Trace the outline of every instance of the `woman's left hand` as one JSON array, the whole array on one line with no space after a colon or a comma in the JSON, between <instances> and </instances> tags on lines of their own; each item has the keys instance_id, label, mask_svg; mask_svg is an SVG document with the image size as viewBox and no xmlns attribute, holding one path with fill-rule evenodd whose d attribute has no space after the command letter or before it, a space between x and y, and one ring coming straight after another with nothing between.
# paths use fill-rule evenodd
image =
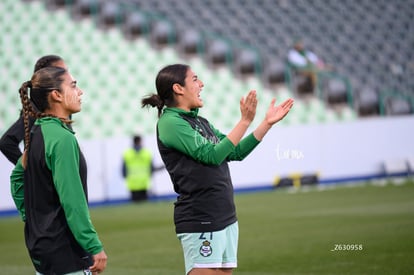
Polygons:
<instances>
[{"instance_id":1,"label":"woman's left hand","mask_svg":"<svg viewBox=\"0 0 414 275\"><path fill-rule=\"evenodd\" d=\"M266 117L265 118L266 122L270 125L272 125L283 119L288 113L292 107L294 102L294 100L290 98L289 98L279 105L275 106L276 99L272 99L271 103L266 113Z\"/></svg>"}]
</instances>

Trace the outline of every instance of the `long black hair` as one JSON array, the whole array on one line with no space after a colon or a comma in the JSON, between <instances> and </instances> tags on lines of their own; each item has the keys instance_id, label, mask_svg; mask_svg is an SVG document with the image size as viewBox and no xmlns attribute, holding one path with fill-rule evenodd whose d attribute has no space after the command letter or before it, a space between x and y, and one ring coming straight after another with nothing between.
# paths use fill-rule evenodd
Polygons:
<instances>
[{"instance_id":1,"label":"long black hair","mask_svg":"<svg viewBox=\"0 0 414 275\"><path fill-rule=\"evenodd\" d=\"M164 106L170 107L175 105L173 87L174 84L179 84L184 86L187 72L191 66L184 64L172 64L174 65L169 65L161 69L157 75L155 83L157 91L157 94L152 94L142 99L142 107L148 107L146 106L156 107L158 110L158 116L160 116L162 112Z\"/></svg>"},{"instance_id":2,"label":"long black hair","mask_svg":"<svg viewBox=\"0 0 414 275\"><path fill-rule=\"evenodd\" d=\"M60 90L63 79L63 75L68 72L66 69L58 67L49 66L41 69L35 72L30 80L23 83L19 90L21 101L23 108L23 117L25 133L24 144L24 151L22 161L23 167L26 167L27 153L30 143L30 137L29 116L36 118L39 118L53 115L43 113L50 107L49 105L48 96L51 91L56 90ZM70 123L70 120L59 118L65 123ZM32 107L34 102L37 107ZM29 88L30 90L30 98L29 95Z\"/></svg>"}]
</instances>

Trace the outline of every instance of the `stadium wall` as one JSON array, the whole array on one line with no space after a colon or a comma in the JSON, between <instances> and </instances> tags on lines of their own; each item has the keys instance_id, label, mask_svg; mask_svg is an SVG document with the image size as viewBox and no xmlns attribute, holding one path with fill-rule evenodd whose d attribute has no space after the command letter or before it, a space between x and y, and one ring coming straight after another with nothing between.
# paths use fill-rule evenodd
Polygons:
<instances>
[{"instance_id":1,"label":"stadium wall","mask_svg":"<svg viewBox=\"0 0 414 275\"><path fill-rule=\"evenodd\" d=\"M313 125L281 126L275 126L253 153L241 162L231 162L230 167L234 185L236 190L267 188L271 188L276 178L298 173L305 174L318 173L320 181L324 183L335 183L350 180L355 181L384 175L384 162L406 160L414 161L414 147L411 140L414 135L414 116L373 118L340 123ZM121 174L121 164L122 152L130 146L132 140L128 137L97 140L81 140L80 144L88 162L88 180L90 202L97 203L124 200L128 198L129 194L124 184ZM14 211L14 205L10 193L9 175L13 167L2 154L0 160L0 212ZM164 170L154 174L151 191L154 197L175 196L168 173ZM155 165L162 165L162 161L158 153L155 136L146 136L143 143L153 152Z\"/></svg>"}]
</instances>

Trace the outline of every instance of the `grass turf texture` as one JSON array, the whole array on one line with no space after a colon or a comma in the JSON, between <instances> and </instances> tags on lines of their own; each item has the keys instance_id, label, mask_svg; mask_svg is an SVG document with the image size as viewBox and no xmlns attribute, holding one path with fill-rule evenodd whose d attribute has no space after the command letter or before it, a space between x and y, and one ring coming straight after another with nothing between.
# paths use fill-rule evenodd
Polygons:
<instances>
[{"instance_id":1,"label":"grass turf texture","mask_svg":"<svg viewBox=\"0 0 414 275\"><path fill-rule=\"evenodd\" d=\"M410 182L399 186L389 184L381 187L367 184L361 186L329 188L323 191L317 188L295 192L284 190L236 195L240 230L239 253L239 266L233 274L259 275L282 274L414 274L414 198L414 183ZM92 219L103 242L109 258L108 267L104 274L129 274L154 275L185 274L181 247L175 236L172 218L173 208L172 201L166 202L150 202L137 205L132 204L95 208L91 209ZM16 217L0 218L0 274L34 274L23 240L23 223ZM351 245L358 245L353 251Z\"/></svg>"}]
</instances>

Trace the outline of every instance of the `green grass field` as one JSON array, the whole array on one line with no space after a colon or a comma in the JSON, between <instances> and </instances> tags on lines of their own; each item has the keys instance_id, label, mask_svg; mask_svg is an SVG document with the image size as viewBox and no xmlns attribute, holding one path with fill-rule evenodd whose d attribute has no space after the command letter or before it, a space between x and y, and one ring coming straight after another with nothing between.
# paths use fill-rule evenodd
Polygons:
<instances>
[{"instance_id":1,"label":"green grass field","mask_svg":"<svg viewBox=\"0 0 414 275\"><path fill-rule=\"evenodd\" d=\"M233 274L255 275L290 274L414 274L414 183L410 182L398 186L391 184L376 186L369 184L354 186L341 186L324 190L317 188L292 192L285 189L268 192L237 194L236 199L240 230L239 253L239 266ZM130 204L95 208L91 209L92 219L103 242L108 256L108 267L104 274L117 274L164 275L185 274L181 247L175 236L172 218L173 208L171 200L166 202L150 202L137 205ZM23 233L23 224L18 217L0 218L0 274L12 275L35 274L24 246Z\"/></svg>"}]
</instances>

